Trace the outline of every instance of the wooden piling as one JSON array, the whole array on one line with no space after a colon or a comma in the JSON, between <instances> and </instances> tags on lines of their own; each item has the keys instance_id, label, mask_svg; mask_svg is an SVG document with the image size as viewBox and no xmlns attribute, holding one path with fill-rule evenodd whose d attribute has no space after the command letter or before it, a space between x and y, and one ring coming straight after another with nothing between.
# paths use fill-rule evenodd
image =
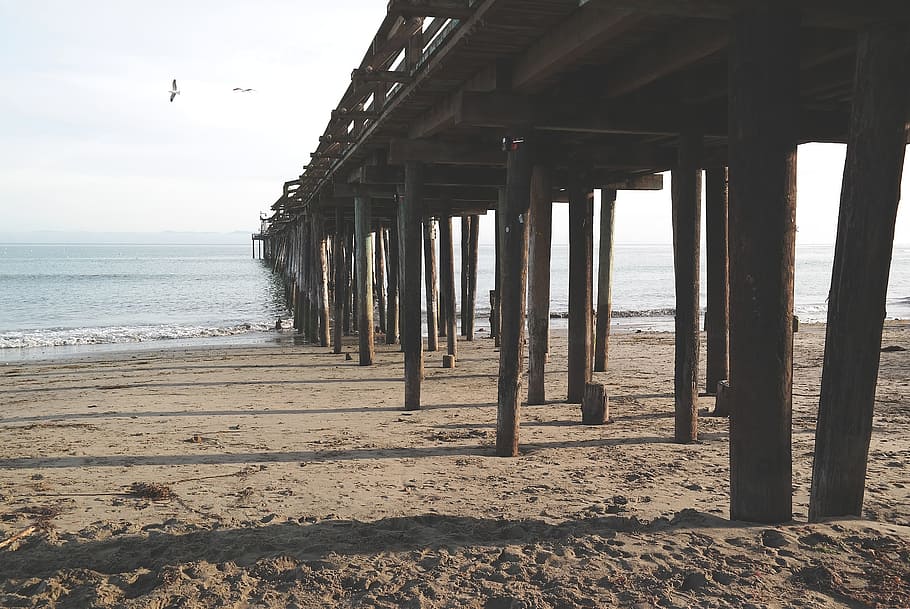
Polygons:
<instances>
[{"instance_id":1,"label":"wooden piling","mask_svg":"<svg viewBox=\"0 0 910 609\"><path fill-rule=\"evenodd\" d=\"M906 69L910 62L910 30L906 24L888 24L862 30L858 40L853 102L843 180L827 322L825 351L809 511L810 521L842 516L861 516L876 389L888 281L907 138L907 124L910 95Z\"/></svg>"},{"instance_id":2,"label":"wooden piling","mask_svg":"<svg viewBox=\"0 0 910 609\"><path fill-rule=\"evenodd\" d=\"M313 240L317 247L316 260L316 274L317 288L316 293L318 301L318 341L321 347L328 347L330 340L330 307L328 283L327 254L327 240L324 227L325 223L323 217L313 224Z\"/></svg>"},{"instance_id":3,"label":"wooden piling","mask_svg":"<svg viewBox=\"0 0 910 609\"><path fill-rule=\"evenodd\" d=\"M363 366L372 365L374 358L374 326L373 317L374 313L372 258L371 201L367 196L355 195L354 200L356 245L357 257L357 290L359 341L359 364Z\"/></svg>"},{"instance_id":4,"label":"wooden piling","mask_svg":"<svg viewBox=\"0 0 910 609\"><path fill-rule=\"evenodd\" d=\"M507 195L507 189L500 189L499 193L498 206L495 212L495 235L494 258L494 270L495 274L494 283L495 298L491 300L491 336L494 340L494 344L497 348L501 346L500 330L501 328L501 305L502 289L501 285L502 265L502 256L503 222L501 217L502 213L500 210L504 209L506 204L505 199Z\"/></svg>"},{"instance_id":5,"label":"wooden piling","mask_svg":"<svg viewBox=\"0 0 910 609\"><path fill-rule=\"evenodd\" d=\"M477 287L478 271L479 227L479 216L471 214L468 229L467 265L466 288L466 297L462 306L465 310L465 337L468 342L473 341L475 336ZM466 256L463 250L462 255Z\"/></svg>"},{"instance_id":6,"label":"wooden piling","mask_svg":"<svg viewBox=\"0 0 910 609\"><path fill-rule=\"evenodd\" d=\"M345 232L344 257L344 293L345 299L343 305L343 327L345 335L350 335L353 329L352 325L353 291L352 281L353 263L353 231L351 225L346 223Z\"/></svg>"},{"instance_id":7,"label":"wooden piling","mask_svg":"<svg viewBox=\"0 0 910 609\"><path fill-rule=\"evenodd\" d=\"M528 394L528 405L542 404L546 402L545 385L545 373L549 343L550 268L552 231L552 182L551 169L541 164L534 164L531 175L529 220L530 224L528 265L529 269L528 305L529 361Z\"/></svg>"},{"instance_id":8,"label":"wooden piling","mask_svg":"<svg viewBox=\"0 0 910 609\"><path fill-rule=\"evenodd\" d=\"M672 207L676 308L675 319L675 371L674 375L675 415L675 441L679 443L695 442L698 437L698 374L699 352L699 277L701 198L701 172L699 167L702 139L700 135L689 133L682 133L679 140L678 167L672 171Z\"/></svg>"},{"instance_id":9,"label":"wooden piling","mask_svg":"<svg viewBox=\"0 0 910 609\"><path fill-rule=\"evenodd\" d=\"M427 351L435 353L438 349L438 295L436 261L436 234L435 219L427 217L423 225L423 245L424 249L426 312L427 334Z\"/></svg>"},{"instance_id":10,"label":"wooden piling","mask_svg":"<svg viewBox=\"0 0 910 609\"><path fill-rule=\"evenodd\" d=\"M521 388L521 375L523 371L523 348L528 245L528 218L532 161L532 142L526 141L507 154L507 184L497 212L497 219L502 227L500 249L503 261L499 267L501 300L500 351L496 452L498 456L519 456L519 431Z\"/></svg>"},{"instance_id":11,"label":"wooden piling","mask_svg":"<svg viewBox=\"0 0 910 609\"><path fill-rule=\"evenodd\" d=\"M345 292L345 255L344 251L345 233L344 214L342 208L338 206L335 213L335 236L333 240L334 304L333 335L333 352L339 355L342 351L344 306L347 299Z\"/></svg>"},{"instance_id":12,"label":"wooden piling","mask_svg":"<svg viewBox=\"0 0 910 609\"><path fill-rule=\"evenodd\" d=\"M616 190L608 189L601 189L601 205L599 255L596 326L594 353L594 372L603 372L607 370L612 310L612 278L613 256L614 221L615 216Z\"/></svg>"},{"instance_id":13,"label":"wooden piling","mask_svg":"<svg viewBox=\"0 0 910 609\"><path fill-rule=\"evenodd\" d=\"M583 396L585 384L591 381L592 300L593 262L593 201L586 171L577 162L570 165L568 181L570 251L569 255L568 374L568 384L567 401L571 403L581 403Z\"/></svg>"},{"instance_id":14,"label":"wooden piling","mask_svg":"<svg viewBox=\"0 0 910 609\"><path fill-rule=\"evenodd\" d=\"M587 425L602 425L608 421L609 417L608 398L605 385L601 383L586 383L581 405L582 419L582 424Z\"/></svg>"},{"instance_id":15,"label":"wooden piling","mask_svg":"<svg viewBox=\"0 0 910 609\"><path fill-rule=\"evenodd\" d=\"M468 312L467 304L469 300L468 295L469 282L468 277L470 272L468 252L470 246L469 237L470 239L471 216L463 216L461 219L461 271L460 275L461 279L460 283L461 293L460 307L461 335L467 339L467 334L468 324L467 320Z\"/></svg>"},{"instance_id":16,"label":"wooden piling","mask_svg":"<svg viewBox=\"0 0 910 609\"><path fill-rule=\"evenodd\" d=\"M706 393L713 395L717 390L718 382L729 378L729 262L728 239L728 202L727 171L725 167L708 168L705 173L706 183L705 193L706 221L707 305L705 318L706 342ZM715 411L716 416L722 414Z\"/></svg>"},{"instance_id":17,"label":"wooden piling","mask_svg":"<svg viewBox=\"0 0 910 609\"><path fill-rule=\"evenodd\" d=\"M385 285L385 234L385 229L382 227L378 227L374 234L375 243L374 252L375 261L374 272L374 285L376 304L379 316L379 327L382 333L387 333L387 328L386 320L387 314L386 308Z\"/></svg>"},{"instance_id":18,"label":"wooden piling","mask_svg":"<svg viewBox=\"0 0 910 609\"><path fill-rule=\"evenodd\" d=\"M745 9L734 17L729 62L729 218L730 252L730 377L733 400L730 427L731 519L775 524L790 520L792 515L791 408L792 391L792 324L797 152L799 103L799 11L790 2L774 0Z\"/></svg>"},{"instance_id":19,"label":"wooden piling","mask_svg":"<svg viewBox=\"0 0 910 609\"><path fill-rule=\"evenodd\" d=\"M446 330L447 348L447 355L457 356L457 334L455 312L454 255L452 233L452 219L448 216L442 216L439 221L439 253L440 275L440 303L445 313L444 325Z\"/></svg>"},{"instance_id":20,"label":"wooden piling","mask_svg":"<svg viewBox=\"0 0 910 609\"><path fill-rule=\"evenodd\" d=\"M406 410L415 410L420 408L421 381L423 374L423 355L422 351L420 290L416 288L421 283L422 245L421 225L422 221L424 182L424 165L420 162L410 161L405 163L405 196L400 203L402 226L400 236L402 247L401 265L403 269L403 286L411 286L402 291L402 307L401 324L405 371L405 394L404 405Z\"/></svg>"},{"instance_id":21,"label":"wooden piling","mask_svg":"<svg viewBox=\"0 0 910 609\"><path fill-rule=\"evenodd\" d=\"M389 228L388 233L387 250L388 256L387 285L386 344L394 344L398 340L399 326L399 238L397 218Z\"/></svg>"}]
</instances>

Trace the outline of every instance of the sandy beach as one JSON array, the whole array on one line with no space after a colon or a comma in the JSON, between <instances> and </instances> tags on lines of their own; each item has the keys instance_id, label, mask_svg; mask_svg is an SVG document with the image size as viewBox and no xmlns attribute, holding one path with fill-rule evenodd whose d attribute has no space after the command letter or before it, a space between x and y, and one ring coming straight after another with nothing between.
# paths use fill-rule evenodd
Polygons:
<instances>
[{"instance_id":1,"label":"sandy beach","mask_svg":"<svg viewBox=\"0 0 910 609\"><path fill-rule=\"evenodd\" d=\"M279 345L149 351L0 366L0 541L19 536L0 550L0 607L238 607L472 607L490 609L602 607L909 607L910 596L910 350L882 352L863 519L807 524L807 507L825 328L805 324L795 336L793 406L794 522L780 526L747 525L728 521L728 420L701 417L699 444L673 444L673 334L623 333L612 337L609 372L594 375L609 388L611 424L582 427L578 405L565 404L565 335L554 335L547 383L552 404L522 408L521 458L494 458L498 353L488 338L460 343L456 370L441 368L442 353L426 353L422 411L402 412L403 366L398 347L378 346L377 364L365 369L326 348L295 344L289 335ZM910 349L910 323L888 321L882 346ZM702 411L713 408L713 397L701 398Z\"/></svg>"}]
</instances>

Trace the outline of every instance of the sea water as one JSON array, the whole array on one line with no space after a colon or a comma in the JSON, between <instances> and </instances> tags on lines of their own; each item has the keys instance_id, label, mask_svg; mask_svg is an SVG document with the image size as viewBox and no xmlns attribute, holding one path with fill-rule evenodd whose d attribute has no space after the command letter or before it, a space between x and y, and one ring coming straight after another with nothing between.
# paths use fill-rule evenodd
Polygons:
<instances>
[{"instance_id":1,"label":"sea water","mask_svg":"<svg viewBox=\"0 0 910 609\"><path fill-rule=\"evenodd\" d=\"M280 279L265 262L252 259L248 245L0 245L0 361L139 347L265 342L275 338L275 321L289 316ZM614 249L613 290L613 323L618 330L672 330L674 300L672 246L665 245L617 245ZM825 322L834 246L798 246L796 251L795 312L803 322ZM887 303L887 318L910 319L910 245L894 247ZM551 267L551 313L554 327L564 327L568 304L568 245L553 244ZM480 245L477 299L478 328L486 328L489 314L489 292L494 286L494 246ZM460 257L456 247L456 283L460 282ZM701 303L705 304L705 279L701 283ZM703 259L701 277L706 277Z\"/></svg>"},{"instance_id":2,"label":"sea water","mask_svg":"<svg viewBox=\"0 0 910 609\"><path fill-rule=\"evenodd\" d=\"M273 329L277 318L287 316L283 290L277 276L261 261L252 259L249 247L237 245L0 245L0 359L6 360L85 351L84 345L104 346L150 344L199 344L223 337L245 340Z\"/></svg>"}]
</instances>

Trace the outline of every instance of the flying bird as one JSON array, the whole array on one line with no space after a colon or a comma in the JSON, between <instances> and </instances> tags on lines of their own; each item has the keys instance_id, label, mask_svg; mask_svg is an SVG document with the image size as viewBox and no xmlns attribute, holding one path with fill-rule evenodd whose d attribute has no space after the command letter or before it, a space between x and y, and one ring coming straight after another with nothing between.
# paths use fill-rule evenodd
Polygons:
<instances>
[{"instance_id":1,"label":"flying bird","mask_svg":"<svg viewBox=\"0 0 910 609\"><path fill-rule=\"evenodd\" d=\"M170 102L173 102L176 95L180 94L180 92L177 87L176 79L175 78L172 82L172 87L170 91L169 90L170 96Z\"/></svg>"},{"instance_id":2,"label":"flying bird","mask_svg":"<svg viewBox=\"0 0 910 609\"><path fill-rule=\"evenodd\" d=\"M251 88L246 88L237 87L233 88L233 91L238 92L253 92L256 90Z\"/></svg>"}]
</instances>

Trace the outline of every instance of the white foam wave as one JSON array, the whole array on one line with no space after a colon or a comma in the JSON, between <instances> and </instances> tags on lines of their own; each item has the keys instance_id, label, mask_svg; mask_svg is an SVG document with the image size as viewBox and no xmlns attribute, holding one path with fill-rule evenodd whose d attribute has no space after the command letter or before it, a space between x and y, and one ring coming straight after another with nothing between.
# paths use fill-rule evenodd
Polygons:
<instances>
[{"instance_id":1,"label":"white foam wave","mask_svg":"<svg viewBox=\"0 0 910 609\"><path fill-rule=\"evenodd\" d=\"M275 326L263 323L239 323L232 325L220 326L154 325L144 326L120 326L99 328L49 329L0 333L0 349L7 349L64 346L132 343L181 339L204 338L238 335L253 332L263 332L271 329Z\"/></svg>"}]
</instances>

